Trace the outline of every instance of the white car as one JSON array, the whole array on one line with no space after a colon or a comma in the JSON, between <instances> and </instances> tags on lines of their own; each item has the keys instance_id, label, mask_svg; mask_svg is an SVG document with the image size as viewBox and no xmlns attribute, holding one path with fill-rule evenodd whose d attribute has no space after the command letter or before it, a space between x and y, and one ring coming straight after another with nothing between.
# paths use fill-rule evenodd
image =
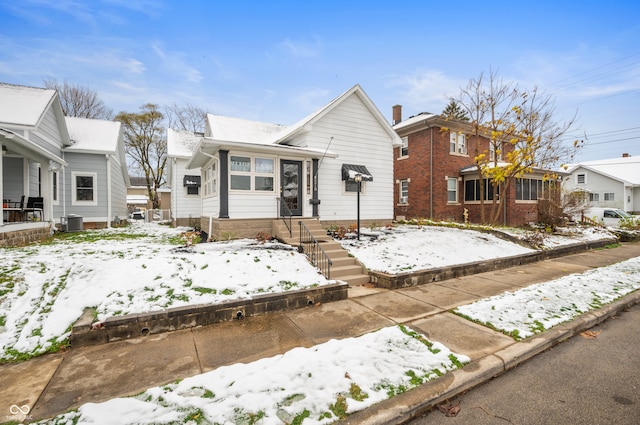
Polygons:
<instances>
[{"instance_id":1,"label":"white car","mask_svg":"<svg viewBox=\"0 0 640 425\"><path fill-rule=\"evenodd\" d=\"M632 219L636 220L640 220L640 216L634 216L620 209L612 208L591 208L584 211L584 216L588 218L604 224L605 226L612 227L619 227L620 221L622 219L628 220Z\"/></svg>"},{"instance_id":2,"label":"white car","mask_svg":"<svg viewBox=\"0 0 640 425\"><path fill-rule=\"evenodd\" d=\"M130 218L132 219L139 220L144 220L144 213L141 211L135 211L130 214Z\"/></svg>"}]
</instances>

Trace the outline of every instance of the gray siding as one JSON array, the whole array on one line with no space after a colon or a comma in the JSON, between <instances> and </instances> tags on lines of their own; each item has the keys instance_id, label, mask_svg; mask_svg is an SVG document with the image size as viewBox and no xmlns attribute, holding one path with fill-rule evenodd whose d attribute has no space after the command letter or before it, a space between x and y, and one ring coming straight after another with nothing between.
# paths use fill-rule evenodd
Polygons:
<instances>
[{"instance_id":1,"label":"gray siding","mask_svg":"<svg viewBox=\"0 0 640 425\"><path fill-rule=\"evenodd\" d=\"M106 221L108 213L107 208L107 180L106 159L104 155L73 153L67 152L65 158L69 165L65 168L64 175L64 199L60 199L65 202L67 215L74 214L82 216L85 222L100 221ZM73 205L72 177L74 172L89 173L97 173L97 186L95 196L97 201L97 205Z\"/></svg>"},{"instance_id":2,"label":"gray siding","mask_svg":"<svg viewBox=\"0 0 640 425\"><path fill-rule=\"evenodd\" d=\"M34 143L57 156L61 156L61 149L63 145L63 142L53 108L48 108L36 131L32 132L29 138Z\"/></svg>"},{"instance_id":3,"label":"gray siding","mask_svg":"<svg viewBox=\"0 0 640 425\"><path fill-rule=\"evenodd\" d=\"M111 185L112 207L111 216L112 221L116 216L122 219L126 219L127 215L126 188L123 171L123 167L124 165L119 162L119 158L116 156L111 156L111 178L112 180Z\"/></svg>"},{"instance_id":4,"label":"gray siding","mask_svg":"<svg viewBox=\"0 0 640 425\"><path fill-rule=\"evenodd\" d=\"M7 157L3 157L3 198L15 202L19 202L22 196L25 195L23 188L23 158Z\"/></svg>"}]
</instances>

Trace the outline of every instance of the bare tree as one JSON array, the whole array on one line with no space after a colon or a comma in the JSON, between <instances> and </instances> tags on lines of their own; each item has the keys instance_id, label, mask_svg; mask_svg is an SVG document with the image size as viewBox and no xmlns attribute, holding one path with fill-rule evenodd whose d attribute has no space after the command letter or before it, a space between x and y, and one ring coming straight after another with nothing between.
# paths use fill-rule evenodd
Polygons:
<instances>
[{"instance_id":1,"label":"bare tree","mask_svg":"<svg viewBox=\"0 0 640 425\"><path fill-rule=\"evenodd\" d=\"M188 104L185 106L179 106L174 103L173 104L164 108L168 127L176 130L180 130L192 132L204 132L206 113L204 109Z\"/></svg>"},{"instance_id":2,"label":"bare tree","mask_svg":"<svg viewBox=\"0 0 640 425\"><path fill-rule=\"evenodd\" d=\"M45 88L57 90L63 110L64 116L97 119L111 120L113 116L113 112L98 96L94 90L78 85L68 83L66 80L61 83L54 79L44 79Z\"/></svg>"},{"instance_id":3,"label":"bare tree","mask_svg":"<svg viewBox=\"0 0 640 425\"><path fill-rule=\"evenodd\" d=\"M570 146L563 143L562 138L574 124L575 116L567 122L559 123L555 120L555 108L551 97L536 87L529 91L520 89L509 82L505 82L492 71L486 80L482 73L478 79L473 79L455 100L470 116L470 124L477 143L477 152L474 161L478 168L480 184L481 221L486 222L484 180L487 179L493 192L489 223L497 223L500 215L497 193L507 193L510 184L515 178L520 178L536 169L547 170L544 179L551 179L557 177L551 171L571 160L582 146L582 142L576 140ZM488 149L483 146L482 140L488 140Z\"/></svg>"},{"instance_id":4,"label":"bare tree","mask_svg":"<svg viewBox=\"0 0 640 425\"><path fill-rule=\"evenodd\" d=\"M159 197L156 190L165 184L165 170L167 159L167 145L165 129L163 125L164 115L158 110L158 105L149 103L142 106L139 113L120 112L114 119L123 124L123 136L127 155L131 158L144 175L149 196L154 209L159 208Z\"/></svg>"}]
</instances>

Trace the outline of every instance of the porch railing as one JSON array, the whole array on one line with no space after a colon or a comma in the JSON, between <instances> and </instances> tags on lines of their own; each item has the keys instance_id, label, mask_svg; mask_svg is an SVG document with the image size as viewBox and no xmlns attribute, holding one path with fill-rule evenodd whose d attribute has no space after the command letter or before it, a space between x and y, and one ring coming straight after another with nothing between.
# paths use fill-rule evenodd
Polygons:
<instances>
[{"instance_id":1,"label":"porch railing","mask_svg":"<svg viewBox=\"0 0 640 425\"><path fill-rule=\"evenodd\" d=\"M313 235L303 221L299 221L300 233L300 241L299 250L307 256L313 265L317 267L327 279L330 279L330 272L332 261L320 245L317 239Z\"/></svg>"},{"instance_id":2,"label":"porch railing","mask_svg":"<svg viewBox=\"0 0 640 425\"><path fill-rule=\"evenodd\" d=\"M278 209L278 215L281 219L287 228L289 232L289 237L292 237L292 218L293 214L283 198L279 197L281 198L277 198L279 206Z\"/></svg>"}]
</instances>

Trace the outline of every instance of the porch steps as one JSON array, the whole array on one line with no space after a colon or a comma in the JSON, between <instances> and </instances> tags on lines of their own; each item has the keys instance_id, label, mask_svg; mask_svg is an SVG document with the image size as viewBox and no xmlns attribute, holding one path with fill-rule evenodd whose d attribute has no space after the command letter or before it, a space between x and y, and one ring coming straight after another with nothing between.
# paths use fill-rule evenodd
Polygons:
<instances>
[{"instance_id":1,"label":"porch steps","mask_svg":"<svg viewBox=\"0 0 640 425\"><path fill-rule=\"evenodd\" d=\"M330 259L332 263L330 270L330 278L343 281L347 283L351 286L361 285L370 282L369 275L361 264L353 257L349 256L348 252L337 242L335 242L331 236L327 235L325 230L317 219L294 219L292 222L292 233L290 237L289 231L284 223L280 220L276 220L272 222L272 235L285 243L295 246L299 246L300 234L298 221L304 221L305 224Z\"/></svg>"}]
</instances>

